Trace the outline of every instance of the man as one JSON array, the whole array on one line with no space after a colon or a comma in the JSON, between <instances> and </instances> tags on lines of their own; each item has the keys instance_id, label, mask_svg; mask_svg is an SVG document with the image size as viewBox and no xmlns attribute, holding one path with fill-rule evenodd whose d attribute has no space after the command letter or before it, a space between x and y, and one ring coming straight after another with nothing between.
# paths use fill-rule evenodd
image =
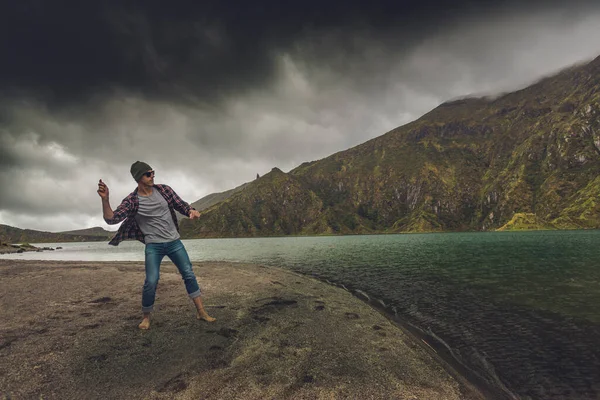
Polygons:
<instances>
[{"instance_id":1,"label":"man","mask_svg":"<svg viewBox=\"0 0 600 400\"><path fill-rule=\"evenodd\" d=\"M153 309L156 289L159 278L160 263L166 254L176 266L181 274L188 294L196 306L198 319L212 322L216 319L208 315L203 306L200 289L196 280L188 254L180 239L178 223L176 217L175 210L193 219L198 218L200 213L183 200L167 185L154 184L155 171L147 164L143 162L137 161L131 165L130 171L134 179L138 184L137 188L123 200L116 210L112 210L109 199L109 189L100 178L97 191L102 200L103 216L107 224L116 224L124 220L116 235L109 243L116 246L122 241L128 239L136 239L146 244L145 251L145 268L146 276L143 288L142 299L143 320L139 325L139 329L150 329L150 314Z\"/></svg>"}]
</instances>

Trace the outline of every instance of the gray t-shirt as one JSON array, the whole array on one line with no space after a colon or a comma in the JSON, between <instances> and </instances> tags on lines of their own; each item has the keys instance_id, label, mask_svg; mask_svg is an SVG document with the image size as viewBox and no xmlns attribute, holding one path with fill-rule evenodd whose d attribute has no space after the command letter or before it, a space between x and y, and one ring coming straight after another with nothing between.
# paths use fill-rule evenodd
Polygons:
<instances>
[{"instance_id":1,"label":"gray t-shirt","mask_svg":"<svg viewBox=\"0 0 600 400\"><path fill-rule=\"evenodd\" d=\"M167 202L159 192L154 188L151 195L147 196L138 195L139 203L139 208L135 218L138 225L144 236L145 243L161 243L168 242L179 239L180 237L169 209Z\"/></svg>"}]
</instances>

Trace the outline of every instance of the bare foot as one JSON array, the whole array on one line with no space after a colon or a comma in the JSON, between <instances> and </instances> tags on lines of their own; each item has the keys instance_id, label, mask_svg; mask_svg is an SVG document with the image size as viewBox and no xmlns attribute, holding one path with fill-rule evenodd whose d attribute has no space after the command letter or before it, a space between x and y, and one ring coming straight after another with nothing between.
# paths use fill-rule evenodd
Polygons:
<instances>
[{"instance_id":1,"label":"bare foot","mask_svg":"<svg viewBox=\"0 0 600 400\"><path fill-rule=\"evenodd\" d=\"M202 313L202 314L198 312L197 315L197 319L202 320L204 320L208 322L213 322L217 319L210 316L206 313Z\"/></svg>"},{"instance_id":2,"label":"bare foot","mask_svg":"<svg viewBox=\"0 0 600 400\"><path fill-rule=\"evenodd\" d=\"M138 325L139 329L146 330L150 328L150 322L149 318L144 318L140 324Z\"/></svg>"}]
</instances>

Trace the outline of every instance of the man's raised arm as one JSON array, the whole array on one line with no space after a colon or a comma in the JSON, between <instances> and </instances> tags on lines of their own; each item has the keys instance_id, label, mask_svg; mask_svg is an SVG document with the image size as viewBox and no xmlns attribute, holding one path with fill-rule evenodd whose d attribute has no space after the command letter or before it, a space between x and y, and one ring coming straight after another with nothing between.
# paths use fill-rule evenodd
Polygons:
<instances>
[{"instance_id":1,"label":"man's raised arm","mask_svg":"<svg viewBox=\"0 0 600 400\"><path fill-rule=\"evenodd\" d=\"M106 223L110 225L116 224L124 220L128 215L130 205L127 199L120 204L114 212L110 206L109 195L109 190L105 183L100 179L98 185L98 189L97 191L102 200L103 217Z\"/></svg>"},{"instance_id":2,"label":"man's raised arm","mask_svg":"<svg viewBox=\"0 0 600 400\"><path fill-rule=\"evenodd\" d=\"M110 220L114 218L114 213L110 205L109 196L109 190L105 183L100 179L98 184L98 188L97 192L101 198L102 202L103 216L105 220Z\"/></svg>"}]
</instances>

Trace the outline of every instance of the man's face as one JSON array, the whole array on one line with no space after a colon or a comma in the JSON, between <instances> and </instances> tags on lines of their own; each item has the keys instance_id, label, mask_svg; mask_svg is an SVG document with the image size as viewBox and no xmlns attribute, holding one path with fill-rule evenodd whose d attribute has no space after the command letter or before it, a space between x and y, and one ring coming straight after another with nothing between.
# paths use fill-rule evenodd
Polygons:
<instances>
[{"instance_id":1,"label":"man's face","mask_svg":"<svg viewBox=\"0 0 600 400\"><path fill-rule=\"evenodd\" d=\"M146 185L151 186L154 184L154 180L155 172L154 170L149 170L143 174L141 179L140 182Z\"/></svg>"}]
</instances>

